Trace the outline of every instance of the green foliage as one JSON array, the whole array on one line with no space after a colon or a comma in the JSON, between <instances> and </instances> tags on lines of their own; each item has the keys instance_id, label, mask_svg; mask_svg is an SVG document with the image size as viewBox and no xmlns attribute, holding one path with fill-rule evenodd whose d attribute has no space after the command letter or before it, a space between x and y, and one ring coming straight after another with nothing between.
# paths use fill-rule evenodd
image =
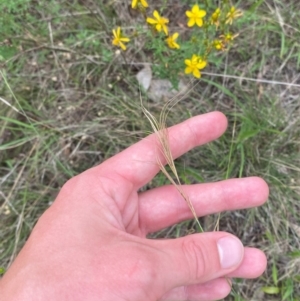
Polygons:
<instances>
[{"instance_id":1,"label":"green foliage","mask_svg":"<svg viewBox=\"0 0 300 301\"><path fill-rule=\"evenodd\" d=\"M24 19L26 14L26 10L28 9L30 0L14 0L12 1L0 0L0 12L1 10L0 19L0 26L1 30L0 41L0 62L8 59L14 56L17 52L17 44L9 38L15 33L19 33L22 31L22 27L19 22Z\"/></svg>"},{"instance_id":2,"label":"green foliage","mask_svg":"<svg viewBox=\"0 0 300 301\"><path fill-rule=\"evenodd\" d=\"M3 61L5 61L10 58L14 56L17 52L17 48L12 45L0 45L0 62Z\"/></svg>"},{"instance_id":3,"label":"green foliage","mask_svg":"<svg viewBox=\"0 0 300 301\"><path fill-rule=\"evenodd\" d=\"M114 29L113 45L121 47L125 52L126 48L121 40L123 38L130 39L126 43L146 37L144 48L145 51L150 53L149 62L154 66L153 69L155 75L161 78L166 78L174 82L185 72L187 74L191 73L198 78L202 75L199 71L206 67L207 62L216 63L221 52L228 50L234 43L234 39L239 35L232 32L232 25L243 13L227 2L223 0L217 5L207 1L199 6L196 4L190 7L185 13L193 17L185 17L188 24L188 32L181 36L177 31L168 30L170 20L162 16L162 13L167 14L169 8L162 6L159 13L156 9L152 12L139 5L136 9L143 18L145 26L136 23L136 30L132 36L127 35L122 33L118 38L116 33L117 29Z\"/></svg>"},{"instance_id":4,"label":"green foliage","mask_svg":"<svg viewBox=\"0 0 300 301\"><path fill-rule=\"evenodd\" d=\"M13 13L18 13L27 9L29 4L30 0L11 0L13 1L0 0L0 9L2 12Z\"/></svg>"},{"instance_id":5,"label":"green foliage","mask_svg":"<svg viewBox=\"0 0 300 301\"><path fill-rule=\"evenodd\" d=\"M0 0L0 12L1 10L0 19L0 25L2 36L0 37L0 41L1 41L9 34L20 29L20 26L19 21L21 21L24 17L25 13L29 6L30 0L11 0L13 1Z\"/></svg>"}]
</instances>

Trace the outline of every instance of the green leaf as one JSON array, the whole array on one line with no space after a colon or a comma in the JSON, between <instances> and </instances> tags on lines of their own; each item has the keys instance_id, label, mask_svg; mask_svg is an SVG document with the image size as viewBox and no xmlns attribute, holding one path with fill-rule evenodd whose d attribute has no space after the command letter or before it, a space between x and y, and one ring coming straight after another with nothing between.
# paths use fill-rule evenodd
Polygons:
<instances>
[{"instance_id":1,"label":"green leaf","mask_svg":"<svg viewBox=\"0 0 300 301\"><path fill-rule=\"evenodd\" d=\"M15 119L10 118L8 117L0 116L0 120L4 120L5 121L19 126L23 128L31 129L35 129L34 128L33 124L28 124Z\"/></svg>"},{"instance_id":2,"label":"green leaf","mask_svg":"<svg viewBox=\"0 0 300 301\"><path fill-rule=\"evenodd\" d=\"M17 147L18 147L36 138L36 136L28 136L30 137L26 137L18 139L15 140L7 143L0 146L0 151L5 150L11 149Z\"/></svg>"},{"instance_id":3,"label":"green leaf","mask_svg":"<svg viewBox=\"0 0 300 301\"><path fill-rule=\"evenodd\" d=\"M288 257L289 256L293 258L299 258L300 256L300 250L298 250L288 253Z\"/></svg>"},{"instance_id":4,"label":"green leaf","mask_svg":"<svg viewBox=\"0 0 300 301\"><path fill-rule=\"evenodd\" d=\"M269 294L278 294L280 291L281 290L277 287L263 287L262 290L264 293Z\"/></svg>"},{"instance_id":5,"label":"green leaf","mask_svg":"<svg viewBox=\"0 0 300 301\"><path fill-rule=\"evenodd\" d=\"M263 0L257 0L259 1L255 1L254 5L253 3L252 5L249 9L248 11L249 13L253 13L260 5L263 5L261 4L265 1Z\"/></svg>"},{"instance_id":6,"label":"green leaf","mask_svg":"<svg viewBox=\"0 0 300 301\"><path fill-rule=\"evenodd\" d=\"M205 182L203 177L199 174L199 170L194 169L190 167L186 167L185 166L184 171L187 176L190 176L194 178L197 182L201 183Z\"/></svg>"},{"instance_id":7,"label":"green leaf","mask_svg":"<svg viewBox=\"0 0 300 301\"><path fill-rule=\"evenodd\" d=\"M248 139L256 136L260 131L260 129L242 129L240 133L239 132L238 140L242 142L246 141Z\"/></svg>"},{"instance_id":8,"label":"green leaf","mask_svg":"<svg viewBox=\"0 0 300 301\"><path fill-rule=\"evenodd\" d=\"M282 288L282 290L283 292L284 290L284 294L282 291L282 293L283 297L282 295L282 300L285 300L292 295L294 290L293 287L293 283L292 279L286 279L288 280L284 282L284 288Z\"/></svg>"}]
</instances>

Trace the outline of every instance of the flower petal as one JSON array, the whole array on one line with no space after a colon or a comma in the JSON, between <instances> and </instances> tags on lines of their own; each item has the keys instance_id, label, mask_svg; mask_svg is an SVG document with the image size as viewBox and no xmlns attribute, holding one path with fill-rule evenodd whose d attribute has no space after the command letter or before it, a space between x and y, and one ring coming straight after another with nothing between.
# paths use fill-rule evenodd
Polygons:
<instances>
[{"instance_id":1,"label":"flower petal","mask_svg":"<svg viewBox=\"0 0 300 301\"><path fill-rule=\"evenodd\" d=\"M190 11L186 11L186 16L190 18L194 16L192 12Z\"/></svg>"},{"instance_id":2,"label":"flower petal","mask_svg":"<svg viewBox=\"0 0 300 301\"><path fill-rule=\"evenodd\" d=\"M194 18L190 18L187 24L189 28L190 27L191 27L195 25L195 19Z\"/></svg>"},{"instance_id":3,"label":"flower petal","mask_svg":"<svg viewBox=\"0 0 300 301\"><path fill-rule=\"evenodd\" d=\"M148 4L146 0L141 0L141 3L143 7L147 8L148 6Z\"/></svg>"},{"instance_id":4,"label":"flower petal","mask_svg":"<svg viewBox=\"0 0 300 301\"><path fill-rule=\"evenodd\" d=\"M175 32L172 36L173 41L174 41L178 38L179 34L180 33Z\"/></svg>"},{"instance_id":5,"label":"flower petal","mask_svg":"<svg viewBox=\"0 0 300 301\"><path fill-rule=\"evenodd\" d=\"M125 43L124 45L121 41L119 44L119 45L122 49L123 50L125 51L126 49Z\"/></svg>"},{"instance_id":6,"label":"flower petal","mask_svg":"<svg viewBox=\"0 0 300 301\"><path fill-rule=\"evenodd\" d=\"M192 73L192 69L190 67L186 67L185 70L185 74L189 74Z\"/></svg>"},{"instance_id":7,"label":"flower petal","mask_svg":"<svg viewBox=\"0 0 300 301\"><path fill-rule=\"evenodd\" d=\"M198 15L199 10L200 10L198 5L196 3L192 8L192 13L193 13L197 15Z\"/></svg>"},{"instance_id":8,"label":"flower petal","mask_svg":"<svg viewBox=\"0 0 300 301\"><path fill-rule=\"evenodd\" d=\"M161 16L161 20L160 18L161 23L168 24L169 23L169 19L162 17Z\"/></svg>"},{"instance_id":9,"label":"flower petal","mask_svg":"<svg viewBox=\"0 0 300 301\"><path fill-rule=\"evenodd\" d=\"M157 10L156 9L153 13L153 16L158 20L161 18Z\"/></svg>"},{"instance_id":10,"label":"flower petal","mask_svg":"<svg viewBox=\"0 0 300 301\"><path fill-rule=\"evenodd\" d=\"M199 18L202 18L206 16L206 11L204 10L200 10L197 15Z\"/></svg>"},{"instance_id":11,"label":"flower petal","mask_svg":"<svg viewBox=\"0 0 300 301\"><path fill-rule=\"evenodd\" d=\"M193 71L193 73L194 77L199 78L201 77L201 73L200 73L199 69L195 68Z\"/></svg>"},{"instance_id":12,"label":"flower petal","mask_svg":"<svg viewBox=\"0 0 300 301\"><path fill-rule=\"evenodd\" d=\"M162 29L162 25L160 24L156 24L156 26L155 27L158 32L160 32Z\"/></svg>"},{"instance_id":13,"label":"flower petal","mask_svg":"<svg viewBox=\"0 0 300 301\"><path fill-rule=\"evenodd\" d=\"M168 35L168 27L166 25L162 25L162 28L165 34Z\"/></svg>"},{"instance_id":14,"label":"flower petal","mask_svg":"<svg viewBox=\"0 0 300 301\"><path fill-rule=\"evenodd\" d=\"M173 42L171 38L172 37L169 37L165 40L166 42L170 48L173 48Z\"/></svg>"},{"instance_id":15,"label":"flower petal","mask_svg":"<svg viewBox=\"0 0 300 301\"><path fill-rule=\"evenodd\" d=\"M194 62L199 60L199 56L195 54L193 54L191 61Z\"/></svg>"},{"instance_id":16,"label":"flower petal","mask_svg":"<svg viewBox=\"0 0 300 301\"><path fill-rule=\"evenodd\" d=\"M207 65L207 61L201 61L197 64L197 68L201 70L202 69L204 69Z\"/></svg>"},{"instance_id":17,"label":"flower petal","mask_svg":"<svg viewBox=\"0 0 300 301\"><path fill-rule=\"evenodd\" d=\"M186 65L190 67L192 63L191 60L187 59L184 60L186 61L184 61Z\"/></svg>"},{"instance_id":18,"label":"flower petal","mask_svg":"<svg viewBox=\"0 0 300 301\"><path fill-rule=\"evenodd\" d=\"M137 6L138 0L132 0L132 7L134 10Z\"/></svg>"},{"instance_id":19,"label":"flower petal","mask_svg":"<svg viewBox=\"0 0 300 301\"><path fill-rule=\"evenodd\" d=\"M152 24L152 25L157 23L157 20L156 20L152 18L149 17L146 19L147 23Z\"/></svg>"},{"instance_id":20,"label":"flower petal","mask_svg":"<svg viewBox=\"0 0 300 301\"><path fill-rule=\"evenodd\" d=\"M203 20L201 18L197 18L196 20L196 24L200 27L204 26L203 25Z\"/></svg>"}]
</instances>

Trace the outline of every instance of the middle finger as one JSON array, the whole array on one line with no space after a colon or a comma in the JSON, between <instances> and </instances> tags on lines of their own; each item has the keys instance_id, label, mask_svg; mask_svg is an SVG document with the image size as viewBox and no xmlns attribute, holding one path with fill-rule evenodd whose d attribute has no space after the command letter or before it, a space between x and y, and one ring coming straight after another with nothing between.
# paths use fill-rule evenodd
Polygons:
<instances>
[{"instance_id":1,"label":"middle finger","mask_svg":"<svg viewBox=\"0 0 300 301\"><path fill-rule=\"evenodd\" d=\"M197 216L202 216L223 211L241 209L253 207L261 205L265 202L268 196L269 190L265 181L257 177L251 177L240 179L232 179L214 183L190 185L183 185L182 188L193 205L196 212ZM157 231L169 226L194 217L184 200L174 186L170 185L161 187L144 192L139 195L139 205L140 227L146 234Z\"/></svg>"}]
</instances>

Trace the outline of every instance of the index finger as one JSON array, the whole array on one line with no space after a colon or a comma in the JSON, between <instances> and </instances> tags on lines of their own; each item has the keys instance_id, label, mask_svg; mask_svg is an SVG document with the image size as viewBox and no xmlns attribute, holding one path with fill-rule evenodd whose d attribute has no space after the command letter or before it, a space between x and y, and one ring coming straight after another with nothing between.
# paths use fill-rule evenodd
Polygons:
<instances>
[{"instance_id":1,"label":"index finger","mask_svg":"<svg viewBox=\"0 0 300 301\"><path fill-rule=\"evenodd\" d=\"M166 164L166 160L159 149L157 135L152 134L147 137L99 165L94 171L104 175L112 175L116 174L131 183L135 189L138 189L146 184L158 173L160 169L158 163L158 159L162 164ZM168 133L170 149L174 159L180 156L195 147L209 142L216 139L222 135L226 129L227 125L227 120L224 114L220 112L213 112L196 116L181 123L168 128Z\"/></svg>"}]
</instances>

